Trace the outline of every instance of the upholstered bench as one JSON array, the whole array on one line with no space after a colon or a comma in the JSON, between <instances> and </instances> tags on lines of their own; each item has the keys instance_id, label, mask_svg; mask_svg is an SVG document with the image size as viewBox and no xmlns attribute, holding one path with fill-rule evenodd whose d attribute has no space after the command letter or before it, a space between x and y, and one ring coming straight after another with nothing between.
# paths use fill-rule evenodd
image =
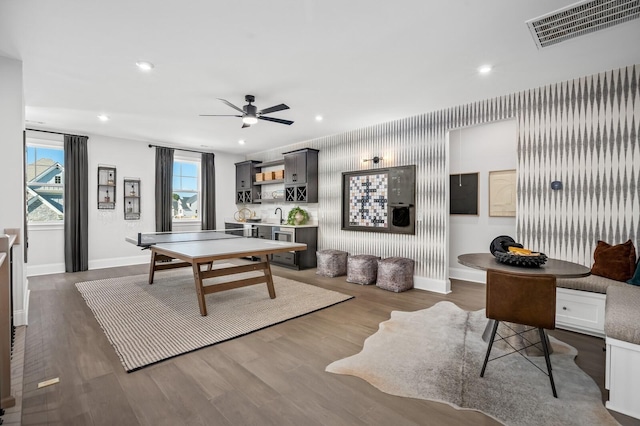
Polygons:
<instances>
[{"instance_id":1,"label":"upholstered bench","mask_svg":"<svg viewBox=\"0 0 640 426\"><path fill-rule=\"evenodd\" d=\"M609 399L606 404L607 408L640 419L640 406L638 397L640 390L640 287L625 284L625 287L619 286L610 286L607 291L605 320L606 350L605 388L609 389Z\"/></svg>"},{"instance_id":2,"label":"upholstered bench","mask_svg":"<svg viewBox=\"0 0 640 426\"><path fill-rule=\"evenodd\" d=\"M377 279L378 260L380 260L380 256L368 255L350 255L347 260L347 282L365 285L374 284Z\"/></svg>"},{"instance_id":3,"label":"upholstered bench","mask_svg":"<svg viewBox=\"0 0 640 426\"><path fill-rule=\"evenodd\" d=\"M605 294L607 293L607 289L611 286L620 287L628 287L629 285L624 282L614 280L596 275L589 275L591 276L580 278L559 278L556 282L558 287L582 291Z\"/></svg>"},{"instance_id":4,"label":"upholstered bench","mask_svg":"<svg viewBox=\"0 0 640 426\"><path fill-rule=\"evenodd\" d=\"M345 275L347 274L347 263L348 253L344 251L328 249L316 251L317 259L317 269L316 274L328 277L335 277Z\"/></svg>"},{"instance_id":5,"label":"upholstered bench","mask_svg":"<svg viewBox=\"0 0 640 426\"><path fill-rule=\"evenodd\" d=\"M378 268L376 285L380 288L395 292L402 292L413 288L414 261L411 259L399 257L390 257L378 261Z\"/></svg>"}]
</instances>

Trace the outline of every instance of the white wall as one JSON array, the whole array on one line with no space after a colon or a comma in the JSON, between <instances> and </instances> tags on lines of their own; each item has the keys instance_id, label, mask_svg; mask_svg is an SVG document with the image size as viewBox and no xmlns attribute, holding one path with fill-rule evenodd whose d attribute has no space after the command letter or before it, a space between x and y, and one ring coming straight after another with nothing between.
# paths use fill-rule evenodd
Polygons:
<instances>
[{"instance_id":1,"label":"white wall","mask_svg":"<svg viewBox=\"0 0 640 426\"><path fill-rule=\"evenodd\" d=\"M89 178L89 269L94 269L144 263L149 262L149 253L125 241L126 236L134 237L139 232L155 232L155 194L154 190L155 174L155 149L149 148L148 142L114 138L100 135L89 135L88 146ZM29 232L29 254L28 275L37 275L64 272L64 239L62 226L30 225ZM224 217L232 216L236 209L233 203L235 195L235 184L229 185L229 176L235 176L235 162L242 161L244 157L225 154L216 154L216 220L218 228L224 228ZM116 166L116 208L112 210L97 210L96 188L97 184L97 168L99 164ZM141 178L141 220L124 220L123 195L123 181L125 177ZM200 223L187 226L174 225L174 230L200 229ZM187 157L200 155L176 150L176 156Z\"/></svg>"},{"instance_id":2,"label":"white wall","mask_svg":"<svg viewBox=\"0 0 640 426\"><path fill-rule=\"evenodd\" d=\"M1 149L0 164L0 197L2 204L0 211L0 233L9 228L20 230L19 240L21 243L13 247L13 295L14 321L16 325L26 324L28 307L28 284L24 272L23 249L23 218L24 190L21 184L16 184L24 181L23 158L24 100L23 94L22 61L0 56L0 145Z\"/></svg>"},{"instance_id":3,"label":"white wall","mask_svg":"<svg viewBox=\"0 0 640 426\"><path fill-rule=\"evenodd\" d=\"M89 269L140 263L148 260L150 255L124 240L126 236L134 236L139 232L155 231L154 185L155 177L155 151L142 142L107 137L99 135L91 135L88 142L89 184L89 215L88 219L89 231ZM98 209L96 192L97 188L97 167L102 164L116 167L116 204L113 210ZM124 177L140 178L141 214L140 220L124 220L123 195L123 181Z\"/></svg>"},{"instance_id":4,"label":"white wall","mask_svg":"<svg viewBox=\"0 0 640 426\"><path fill-rule=\"evenodd\" d=\"M517 120L507 120L498 122L449 131L449 144L450 174L467 173L479 173L479 215L449 215L449 277L468 281L485 282L485 272L463 266L457 262L457 256L465 253L488 252L491 241L499 235L509 235L516 239L516 217L489 217L489 171L516 169L517 163Z\"/></svg>"}]
</instances>

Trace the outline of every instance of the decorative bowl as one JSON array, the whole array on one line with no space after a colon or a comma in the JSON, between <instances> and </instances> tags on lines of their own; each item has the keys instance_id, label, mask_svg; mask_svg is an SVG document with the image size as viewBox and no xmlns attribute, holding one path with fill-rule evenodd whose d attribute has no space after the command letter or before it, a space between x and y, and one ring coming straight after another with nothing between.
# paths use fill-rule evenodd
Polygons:
<instances>
[{"instance_id":1,"label":"decorative bowl","mask_svg":"<svg viewBox=\"0 0 640 426\"><path fill-rule=\"evenodd\" d=\"M538 267L542 265L547 261L548 257L543 253L536 253L529 255L516 254L508 252L499 252L497 251L493 253L495 259L502 263L513 266L526 267Z\"/></svg>"}]
</instances>

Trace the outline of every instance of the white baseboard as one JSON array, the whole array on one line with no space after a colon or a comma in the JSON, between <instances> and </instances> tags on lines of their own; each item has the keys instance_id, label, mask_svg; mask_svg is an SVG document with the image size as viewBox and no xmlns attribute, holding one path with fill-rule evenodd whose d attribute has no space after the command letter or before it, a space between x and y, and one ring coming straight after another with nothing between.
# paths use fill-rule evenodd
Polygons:
<instances>
[{"instance_id":1,"label":"white baseboard","mask_svg":"<svg viewBox=\"0 0 640 426\"><path fill-rule=\"evenodd\" d=\"M425 290L443 294L447 294L451 292L451 284L448 279L444 280L439 280L426 277L418 276L414 276L414 288L422 290Z\"/></svg>"},{"instance_id":2,"label":"white baseboard","mask_svg":"<svg viewBox=\"0 0 640 426\"><path fill-rule=\"evenodd\" d=\"M50 274L65 273L65 266L63 262L58 264L54 264L34 265L26 264L26 273L27 277L32 276L46 275Z\"/></svg>"},{"instance_id":3,"label":"white baseboard","mask_svg":"<svg viewBox=\"0 0 640 426\"><path fill-rule=\"evenodd\" d=\"M148 253L143 255L120 258L102 259L93 261L89 261L89 270L100 269L114 267L135 265L142 264L148 264L150 261L150 254ZM33 265L26 264L27 276L35 276L53 274L64 273L66 269L64 263L59 264Z\"/></svg>"},{"instance_id":4,"label":"white baseboard","mask_svg":"<svg viewBox=\"0 0 640 426\"><path fill-rule=\"evenodd\" d=\"M486 272L482 270L478 270L469 268L449 268L449 275L450 279L456 279L465 281L481 283L486 284Z\"/></svg>"},{"instance_id":5,"label":"white baseboard","mask_svg":"<svg viewBox=\"0 0 640 426\"><path fill-rule=\"evenodd\" d=\"M28 325L29 300L30 292L28 288L28 279L25 283L25 288L24 295L25 295L23 303L24 309L16 311L14 311L14 325L19 326Z\"/></svg>"},{"instance_id":6,"label":"white baseboard","mask_svg":"<svg viewBox=\"0 0 640 426\"><path fill-rule=\"evenodd\" d=\"M130 256L122 258L116 258L104 259L89 261L89 270L109 268L114 267L135 265L142 264L149 264L150 260L150 250L146 254L137 256Z\"/></svg>"}]
</instances>

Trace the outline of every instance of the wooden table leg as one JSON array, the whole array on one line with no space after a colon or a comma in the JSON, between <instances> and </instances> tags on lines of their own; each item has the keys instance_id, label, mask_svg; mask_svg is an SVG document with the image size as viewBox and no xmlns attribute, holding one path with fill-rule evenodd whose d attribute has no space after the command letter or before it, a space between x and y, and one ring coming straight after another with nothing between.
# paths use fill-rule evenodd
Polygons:
<instances>
[{"instance_id":1,"label":"wooden table leg","mask_svg":"<svg viewBox=\"0 0 640 426\"><path fill-rule=\"evenodd\" d=\"M203 289L203 285L202 278L200 274L200 265L194 262L192 265L193 269L194 279L197 296L201 315L203 316L207 316L207 311L205 299L205 294Z\"/></svg>"},{"instance_id":2,"label":"wooden table leg","mask_svg":"<svg viewBox=\"0 0 640 426\"><path fill-rule=\"evenodd\" d=\"M151 249L151 258L150 265L148 282L149 284L153 284L154 276L156 261L156 254L155 250Z\"/></svg>"},{"instance_id":3,"label":"wooden table leg","mask_svg":"<svg viewBox=\"0 0 640 426\"><path fill-rule=\"evenodd\" d=\"M265 264L264 273L267 281L266 282L270 298L272 299L276 298L276 296L271 270L270 268L269 255L261 255L261 261Z\"/></svg>"}]
</instances>

